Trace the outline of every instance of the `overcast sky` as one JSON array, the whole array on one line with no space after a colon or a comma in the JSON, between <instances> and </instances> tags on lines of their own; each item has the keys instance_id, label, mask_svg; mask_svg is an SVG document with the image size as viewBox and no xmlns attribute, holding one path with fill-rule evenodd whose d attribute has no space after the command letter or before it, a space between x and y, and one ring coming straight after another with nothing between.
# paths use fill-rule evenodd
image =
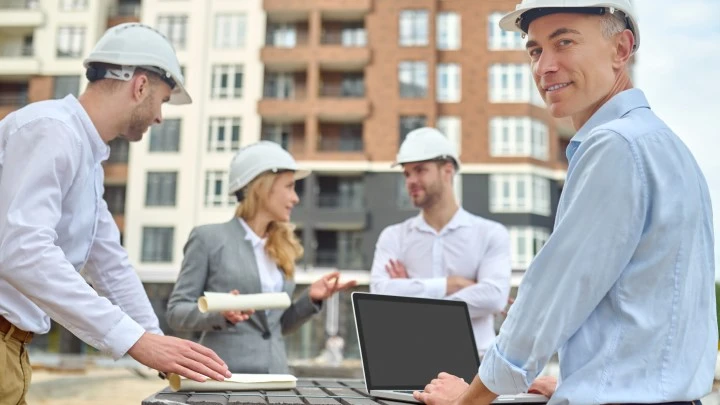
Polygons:
<instances>
[{"instance_id":1,"label":"overcast sky","mask_svg":"<svg viewBox=\"0 0 720 405\"><path fill-rule=\"evenodd\" d=\"M692 151L707 179L713 202L715 238L716 278L720 277L720 0L634 0L639 19L640 33L640 44L634 84L645 92L651 107L683 140Z\"/></svg>"}]
</instances>

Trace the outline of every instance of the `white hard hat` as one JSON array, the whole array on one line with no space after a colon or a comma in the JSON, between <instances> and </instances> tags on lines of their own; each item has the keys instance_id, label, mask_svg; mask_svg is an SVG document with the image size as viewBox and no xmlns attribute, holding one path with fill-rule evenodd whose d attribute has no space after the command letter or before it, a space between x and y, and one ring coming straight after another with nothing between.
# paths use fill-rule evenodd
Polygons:
<instances>
[{"instance_id":1,"label":"white hard hat","mask_svg":"<svg viewBox=\"0 0 720 405\"><path fill-rule=\"evenodd\" d=\"M270 171L275 173L283 171L295 171L295 179L300 179L306 177L310 174L310 170L299 170L295 161L292 156L277 143L270 141L258 141L239 150L233 158L230 165L229 178L229 195L233 195L238 191L242 189L258 176L266 172Z\"/></svg>"},{"instance_id":2,"label":"white hard hat","mask_svg":"<svg viewBox=\"0 0 720 405\"><path fill-rule=\"evenodd\" d=\"M460 163L455 149L447 137L437 129L429 127L423 127L410 131L401 145L397 154L395 163L391 166L395 166L407 163L418 162L442 159L451 159L458 171Z\"/></svg>"},{"instance_id":3,"label":"white hard hat","mask_svg":"<svg viewBox=\"0 0 720 405\"><path fill-rule=\"evenodd\" d=\"M516 5L515 11L504 16L499 23L500 27L505 30L527 33L527 28L531 21L542 16L559 12L566 12L585 13L601 15L609 11L613 13L618 10L624 13L627 26L633 33L635 38L635 42L633 52L637 51L640 43L640 35L637 23L637 18L631 0L522 0L521 4Z\"/></svg>"},{"instance_id":4,"label":"white hard hat","mask_svg":"<svg viewBox=\"0 0 720 405\"><path fill-rule=\"evenodd\" d=\"M105 32L83 63L86 68L92 68L91 63L103 63L121 66L117 71L102 71L100 78L110 78L122 80L130 80L136 67L156 72L173 89L169 100L169 104L190 104L192 101L184 86L184 78L173 46L163 34L150 26L138 23L125 23L112 27Z\"/></svg>"}]
</instances>

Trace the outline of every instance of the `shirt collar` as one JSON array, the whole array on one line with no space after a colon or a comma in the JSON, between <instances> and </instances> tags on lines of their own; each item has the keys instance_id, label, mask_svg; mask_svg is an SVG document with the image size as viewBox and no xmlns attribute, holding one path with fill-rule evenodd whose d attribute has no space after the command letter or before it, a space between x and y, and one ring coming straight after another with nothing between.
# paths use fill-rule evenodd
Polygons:
<instances>
[{"instance_id":1,"label":"shirt collar","mask_svg":"<svg viewBox=\"0 0 720 405\"><path fill-rule=\"evenodd\" d=\"M638 108L649 108L649 104L644 94L640 89L632 88L621 92L617 94L599 108L581 128L577 132L572 138L568 147L567 154L568 160L571 160L573 154L581 142L585 140L591 131L595 128L611 121L622 117L631 111Z\"/></svg>"},{"instance_id":2,"label":"shirt collar","mask_svg":"<svg viewBox=\"0 0 720 405\"><path fill-rule=\"evenodd\" d=\"M265 240L259 237L252 229L243 218L238 217L238 219L245 231L245 240L250 241L253 247L264 246Z\"/></svg>"},{"instance_id":3,"label":"shirt collar","mask_svg":"<svg viewBox=\"0 0 720 405\"><path fill-rule=\"evenodd\" d=\"M412 224L414 229L435 234L442 234L458 228L471 225L471 215L460 206L449 222L442 228L440 232L436 232L425 220L421 211L417 216L416 216Z\"/></svg>"},{"instance_id":4,"label":"shirt collar","mask_svg":"<svg viewBox=\"0 0 720 405\"><path fill-rule=\"evenodd\" d=\"M108 144L103 141L100 135L86 111L77 98L73 94L69 94L63 99L77 112L77 116L79 117L91 147L94 160L98 163L108 159L110 152L110 148Z\"/></svg>"}]
</instances>

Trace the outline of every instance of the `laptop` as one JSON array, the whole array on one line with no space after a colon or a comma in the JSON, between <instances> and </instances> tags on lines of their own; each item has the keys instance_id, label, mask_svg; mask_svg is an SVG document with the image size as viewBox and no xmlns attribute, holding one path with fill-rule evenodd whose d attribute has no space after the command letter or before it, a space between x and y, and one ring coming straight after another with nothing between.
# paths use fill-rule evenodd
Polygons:
<instances>
[{"instance_id":1,"label":"laptop","mask_svg":"<svg viewBox=\"0 0 720 405\"><path fill-rule=\"evenodd\" d=\"M373 397L415 403L420 403L412 395L413 391L422 391L428 383L443 371L462 378L469 384L477 374L480 363L470 319L467 304L460 301L394 296L357 292L352 292L352 303L367 393ZM549 399L539 394L500 395L493 403L546 403Z\"/></svg>"}]
</instances>

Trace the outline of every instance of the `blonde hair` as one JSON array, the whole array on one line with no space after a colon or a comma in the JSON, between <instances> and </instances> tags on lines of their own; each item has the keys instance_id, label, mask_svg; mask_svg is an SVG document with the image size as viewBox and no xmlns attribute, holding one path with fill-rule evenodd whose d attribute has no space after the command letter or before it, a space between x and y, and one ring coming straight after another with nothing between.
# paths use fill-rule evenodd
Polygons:
<instances>
[{"instance_id":1,"label":"blonde hair","mask_svg":"<svg viewBox=\"0 0 720 405\"><path fill-rule=\"evenodd\" d=\"M267 229L267 240L265 246L265 251L284 273L287 279L293 279L296 259L303 255L304 249L294 233L295 226L287 222L271 221ZM236 208L236 216L248 221L255 217L260 209L266 202L270 195L271 189L277 178L277 174L271 173L266 173L257 177L243 189L244 198Z\"/></svg>"}]
</instances>

